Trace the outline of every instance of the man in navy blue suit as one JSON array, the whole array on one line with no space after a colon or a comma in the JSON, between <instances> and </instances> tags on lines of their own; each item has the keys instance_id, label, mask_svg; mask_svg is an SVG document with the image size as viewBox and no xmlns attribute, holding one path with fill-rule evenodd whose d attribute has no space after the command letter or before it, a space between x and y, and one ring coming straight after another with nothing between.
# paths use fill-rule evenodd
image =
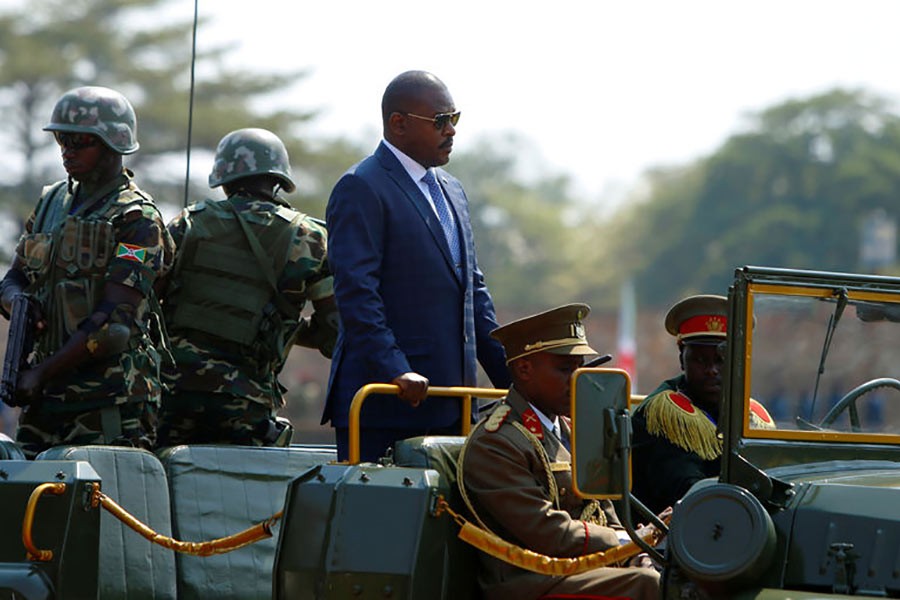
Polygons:
<instances>
[{"instance_id":1,"label":"man in navy blue suit","mask_svg":"<svg viewBox=\"0 0 900 600\"><path fill-rule=\"evenodd\" d=\"M339 460L348 458L348 410L355 392L366 383L393 383L400 387L399 397L379 396L367 400L361 415L361 460L376 461L395 440L426 434L458 434L461 426L460 399L426 397L428 386L475 386L478 361L496 387L509 387L509 377L503 347L488 334L497 327L493 303L477 263L467 199L460 182L439 167L448 163L460 114L446 86L431 73L410 70L397 76L386 88L382 101L383 141L371 155L345 173L333 189L326 212L329 235L329 259L342 325L333 357L323 423L330 422L335 429Z\"/></svg>"}]
</instances>

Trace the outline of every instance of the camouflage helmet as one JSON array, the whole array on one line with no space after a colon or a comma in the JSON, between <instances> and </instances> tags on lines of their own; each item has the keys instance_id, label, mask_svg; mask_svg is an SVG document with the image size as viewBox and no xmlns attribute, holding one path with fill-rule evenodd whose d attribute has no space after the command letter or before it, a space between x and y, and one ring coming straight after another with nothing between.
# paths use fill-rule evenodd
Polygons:
<instances>
[{"instance_id":1,"label":"camouflage helmet","mask_svg":"<svg viewBox=\"0 0 900 600\"><path fill-rule=\"evenodd\" d=\"M262 174L271 174L280 180L285 191L292 192L296 187L292 179L288 153L282 141L272 132L259 128L246 128L230 132L219 142L216 152L215 162L209 177L209 187L214 188L243 177Z\"/></svg>"},{"instance_id":2,"label":"camouflage helmet","mask_svg":"<svg viewBox=\"0 0 900 600\"><path fill-rule=\"evenodd\" d=\"M60 132L87 133L97 135L109 148L120 154L131 154L138 150L136 115L132 106L121 93L108 88L96 86L84 86L67 91L57 102L53 110L49 124L44 127L45 131Z\"/></svg>"}]
</instances>

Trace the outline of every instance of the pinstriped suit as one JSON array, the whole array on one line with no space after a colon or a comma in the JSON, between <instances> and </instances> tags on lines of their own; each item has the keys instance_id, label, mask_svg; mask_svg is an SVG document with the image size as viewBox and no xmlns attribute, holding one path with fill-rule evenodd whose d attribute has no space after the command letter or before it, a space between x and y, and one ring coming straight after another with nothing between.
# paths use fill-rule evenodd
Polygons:
<instances>
[{"instance_id":1,"label":"pinstriped suit","mask_svg":"<svg viewBox=\"0 0 900 600\"><path fill-rule=\"evenodd\" d=\"M462 278L457 276L443 230L428 200L394 155L383 143L373 154L346 172L333 189L326 213L329 236L329 262L334 275L336 299L341 316L341 328L333 358L323 422L346 428L350 403L355 392L365 383L388 382L407 371L422 374L435 386L475 385L478 361L497 388L510 385L502 346L488 335L497 325L492 301L477 263L466 194L458 181L440 168L435 173L458 224L462 255ZM414 436L436 427L450 427L460 419L457 399L429 398L416 409L393 397L368 400L362 415L362 428L403 428Z\"/></svg>"}]
</instances>

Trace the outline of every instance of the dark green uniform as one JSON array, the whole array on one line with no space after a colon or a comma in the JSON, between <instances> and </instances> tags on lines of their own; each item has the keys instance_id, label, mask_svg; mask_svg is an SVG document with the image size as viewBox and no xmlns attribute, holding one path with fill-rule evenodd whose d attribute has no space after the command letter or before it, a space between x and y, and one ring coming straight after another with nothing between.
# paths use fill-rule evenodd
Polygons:
<instances>
[{"instance_id":1,"label":"dark green uniform","mask_svg":"<svg viewBox=\"0 0 900 600\"><path fill-rule=\"evenodd\" d=\"M277 193L281 188L289 193L295 189L286 147L274 133L257 127L231 131L219 143L209 182L211 188L223 186L229 197L220 201L207 200L189 206L168 227L179 247L173 275L167 283L164 308L176 365L167 377L168 391L163 397L159 442L161 446L194 443L224 443L259 446L286 445L290 440L290 429L274 415L285 404L277 378L294 344L316 348L330 358L337 337L338 321L332 278L327 262L327 234L324 224L292 209ZM310 317L300 316L308 301L314 306Z\"/></svg>"},{"instance_id":2,"label":"dark green uniform","mask_svg":"<svg viewBox=\"0 0 900 600\"><path fill-rule=\"evenodd\" d=\"M136 308L124 303L112 308L107 323L88 337L87 348L94 354L91 360L47 384L40 399L31 403L22 416L16 438L30 456L50 446L64 444L121 443L150 448L154 440L156 416L160 395L160 319L152 291L154 280L169 267L174 248L153 200L136 186L127 170L90 197L79 197L77 205L73 203L81 184L74 183L72 195L63 181L46 188L16 247L18 269L28 281L26 292L36 297L48 326L35 337L35 365L56 352L95 310L107 282L122 284L140 292L144 298ZM121 337L121 349L105 353L109 336ZM103 410L118 405L118 415Z\"/></svg>"},{"instance_id":3,"label":"dark green uniform","mask_svg":"<svg viewBox=\"0 0 900 600\"><path fill-rule=\"evenodd\" d=\"M168 392L164 396L159 443L169 445L188 443L231 443L249 445L271 445L278 435L272 415L285 404L277 377L293 343L316 346L329 355L335 336L332 326L318 343L309 336L319 325L298 318L307 301L316 302L333 296L332 278L326 262L326 235L325 228L289 207L284 200L264 201L238 195L222 201L206 201L188 208L168 226L179 248L178 259L166 296L165 312L176 368L167 373ZM229 205L238 211L262 245L284 306L274 302L273 292Z\"/></svg>"},{"instance_id":4,"label":"dark green uniform","mask_svg":"<svg viewBox=\"0 0 900 600\"><path fill-rule=\"evenodd\" d=\"M685 382L684 374L665 381L644 400L636 410L632 419L633 436L632 443L633 494L652 511L657 514L680 499L694 483L704 478L719 476L721 443L712 417L694 405L682 390Z\"/></svg>"}]
</instances>

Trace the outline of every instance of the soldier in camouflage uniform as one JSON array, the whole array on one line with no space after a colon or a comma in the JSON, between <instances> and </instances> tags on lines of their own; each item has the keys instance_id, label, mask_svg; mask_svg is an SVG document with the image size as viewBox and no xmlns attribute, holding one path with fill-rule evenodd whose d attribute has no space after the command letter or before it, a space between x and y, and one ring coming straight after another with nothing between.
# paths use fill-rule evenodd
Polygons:
<instances>
[{"instance_id":1,"label":"soldier in camouflage uniform","mask_svg":"<svg viewBox=\"0 0 900 600\"><path fill-rule=\"evenodd\" d=\"M336 340L338 321L331 274L326 263L326 231L323 224L293 209L277 192L295 190L286 149L278 137L265 129L241 129L227 134L218 145L215 163L208 180L211 188L222 186L228 198L219 201L205 200L188 207L167 226L178 246L177 259L165 292L164 309L176 367L167 377L169 391L164 393L160 424L159 446L195 443L224 443L261 446L286 445L290 439L290 427L275 414L285 404L277 377L293 344L320 349L329 358ZM300 316L306 302L311 300L314 310L308 318Z\"/></svg>"},{"instance_id":2,"label":"soldier in camouflage uniform","mask_svg":"<svg viewBox=\"0 0 900 600\"><path fill-rule=\"evenodd\" d=\"M135 112L126 98L112 89L88 86L69 90L57 103L45 131L52 131L60 147L68 179L45 187L18 243L12 265L0 284L0 308L8 319L12 300L22 292L32 297L37 327L32 367L19 375L17 398L28 403L21 416L16 438L30 458L50 446L70 444L113 444L149 448L153 447L160 391L161 316L153 291L153 283L170 266L175 248L152 198L135 185L132 172L123 167L123 156L138 150Z\"/></svg>"}]
</instances>

